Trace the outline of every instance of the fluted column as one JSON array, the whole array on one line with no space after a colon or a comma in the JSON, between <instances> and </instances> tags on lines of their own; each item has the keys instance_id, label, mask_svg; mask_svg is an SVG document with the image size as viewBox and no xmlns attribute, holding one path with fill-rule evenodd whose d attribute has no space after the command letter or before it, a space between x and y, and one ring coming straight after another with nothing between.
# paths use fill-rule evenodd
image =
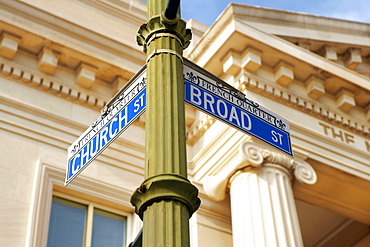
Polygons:
<instances>
[{"instance_id":1,"label":"fluted column","mask_svg":"<svg viewBox=\"0 0 370 247\"><path fill-rule=\"evenodd\" d=\"M239 155L233 162L219 174L216 176L206 178L204 185L206 193L212 198L216 200L220 200L224 198L227 186L229 183L230 192L233 235L234 247L258 246L256 247L269 246L303 246L299 223L292 188L292 182L294 178L301 182L312 184L316 182L316 175L313 169L307 162L296 160L286 155L268 149L264 146L251 142L246 142L241 145Z\"/></svg>"}]
</instances>

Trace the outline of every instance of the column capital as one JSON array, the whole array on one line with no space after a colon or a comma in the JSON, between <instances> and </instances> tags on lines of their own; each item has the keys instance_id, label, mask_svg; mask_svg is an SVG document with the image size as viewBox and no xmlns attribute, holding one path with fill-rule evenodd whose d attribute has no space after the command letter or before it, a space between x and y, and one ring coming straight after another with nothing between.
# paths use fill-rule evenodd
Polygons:
<instances>
[{"instance_id":1,"label":"column capital","mask_svg":"<svg viewBox=\"0 0 370 247\"><path fill-rule=\"evenodd\" d=\"M288 170L291 170L293 167L293 158L284 154L273 151L268 148L264 145L252 142L244 142L240 147L239 151L244 158L246 162L246 166L258 167L266 163L274 164L279 165Z\"/></svg>"},{"instance_id":2,"label":"column capital","mask_svg":"<svg viewBox=\"0 0 370 247\"><path fill-rule=\"evenodd\" d=\"M217 174L213 176L209 176L205 178L203 184L205 192L210 198L216 201L219 201L224 199L226 195L226 191L231 177L237 172L247 168L256 168L266 166L278 169L282 169L297 180L297 181L308 184L315 184L317 179L316 173L310 164L299 158L293 158L287 155L271 149L264 144L256 143L251 140L240 144L238 156L226 166Z\"/></svg>"}]
</instances>

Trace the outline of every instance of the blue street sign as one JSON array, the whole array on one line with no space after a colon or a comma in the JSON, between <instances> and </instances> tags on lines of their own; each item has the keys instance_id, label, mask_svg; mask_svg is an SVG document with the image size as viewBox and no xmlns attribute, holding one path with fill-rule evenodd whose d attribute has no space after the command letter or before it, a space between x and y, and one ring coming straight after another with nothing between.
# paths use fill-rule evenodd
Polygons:
<instances>
[{"instance_id":1,"label":"blue street sign","mask_svg":"<svg viewBox=\"0 0 370 247\"><path fill-rule=\"evenodd\" d=\"M68 150L68 160L65 185L67 185L101 153L112 142L124 131L146 110L146 70L141 70L139 75L134 77L122 91L116 95L101 116L72 144Z\"/></svg>"},{"instance_id":2,"label":"blue street sign","mask_svg":"<svg viewBox=\"0 0 370 247\"><path fill-rule=\"evenodd\" d=\"M192 66L194 68L186 67L184 68L185 80L185 102L244 132L261 140L292 156L293 156L291 145L289 129L289 122L279 116L264 108L256 103L246 99L242 93L232 88L224 82L210 74L203 74L199 73L199 68Z\"/></svg>"},{"instance_id":3,"label":"blue street sign","mask_svg":"<svg viewBox=\"0 0 370 247\"><path fill-rule=\"evenodd\" d=\"M191 62L185 59L184 69L185 81L185 102L248 134L253 136L267 143L292 156L293 156L291 145L288 121L257 104L245 98L244 94L238 91L218 78ZM68 160L65 185L67 185L93 161L99 154L137 119L146 110L146 68L145 65L107 105L100 116L68 149Z\"/></svg>"}]
</instances>

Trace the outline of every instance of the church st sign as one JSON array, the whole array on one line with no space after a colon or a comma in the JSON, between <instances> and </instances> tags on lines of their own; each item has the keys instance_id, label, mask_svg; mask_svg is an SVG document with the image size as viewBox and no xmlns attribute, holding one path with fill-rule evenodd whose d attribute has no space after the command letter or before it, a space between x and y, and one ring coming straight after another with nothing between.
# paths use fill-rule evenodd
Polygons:
<instances>
[{"instance_id":1,"label":"church st sign","mask_svg":"<svg viewBox=\"0 0 370 247\"><path fill-rule=\"evenodd\" d=\"M127 84L107 105L103 110L101 116L68 148L68 160L65 185L67 185L80 173L111 143L124 131L145 111L146 105L146 70L144 66Z\"/></svg>"}]
</instances>

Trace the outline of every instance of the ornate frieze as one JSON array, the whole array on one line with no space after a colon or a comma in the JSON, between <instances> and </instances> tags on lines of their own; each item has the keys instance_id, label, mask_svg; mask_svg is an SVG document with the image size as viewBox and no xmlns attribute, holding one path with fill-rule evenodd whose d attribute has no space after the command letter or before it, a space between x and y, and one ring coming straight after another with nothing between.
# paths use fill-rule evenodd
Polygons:
<instances>
[{"instance_id":1,"label":"ornate frieze","mask_svg":"<svg viewBox=\"0 0 370 247\"><path fill-rule=\"evenodd\" d=\"M251 90L261 95L264 95L270 98L273 98L280 103L288 105L291 107L301 111L305 113L310 113L315 116L338 125L342 125L351 129L365 136L369 136L369 125L366 123L335 110L329 106L327 106L319 102L310 100L292 92L283 89L279 87L275 87L265 80L261 79L256 76L244 72L235 79L239 80L240 87L244 86L247 90Z\"/></svg>"},{"instance_id":2,"label":"ornate frieze","mask_svg":"<svg viewBox=\"0 0 370 247\"><path fill-rule=\"evenodd\" d=\"M233 86L242 92L253 91L268 98L270 98L281 104L287 105L306 114L314 115L317 118L330 123L357 132L355 133L369 138L370 132L370 128L368 124L364 122L347 115L346 111L342 112L336 110L317 101L302 97L301 95L294 94L287 89L284 89L265 80L249 73L245 71L241 71L239 75L235 77ZM214 122L215 120L210 121L210 117L205 116L203 119L196 122L187 130L188 140L189 145L193 143L207 131ZM307 93L311 98L321 97L325 93L324 82L319 77L311 76L306 83L308 83L306 87ZM345 110L354 107L354 102L348 93L341 97L338 94L338 104ZM367 111L367 120L370 121L370 106Z\"/></svg>"},{"instance_id":3,"label":"ornate frieze","mask_svg":"<svg viewBox=\"0 0 370 247\"><path fill-rule=\"evenodd\" d=\"M61 82L56 79L51 79L45 75L45 77L40 73L36 73L16 65L8 63L0 60L0 71L2 75L11 79L18 81L18 82L38 89L75 102L77 103L84 104L91 107L96 107L99 111L107 102L103 99L73 87L67 85Z\"/></svg>"}]
</instances>

